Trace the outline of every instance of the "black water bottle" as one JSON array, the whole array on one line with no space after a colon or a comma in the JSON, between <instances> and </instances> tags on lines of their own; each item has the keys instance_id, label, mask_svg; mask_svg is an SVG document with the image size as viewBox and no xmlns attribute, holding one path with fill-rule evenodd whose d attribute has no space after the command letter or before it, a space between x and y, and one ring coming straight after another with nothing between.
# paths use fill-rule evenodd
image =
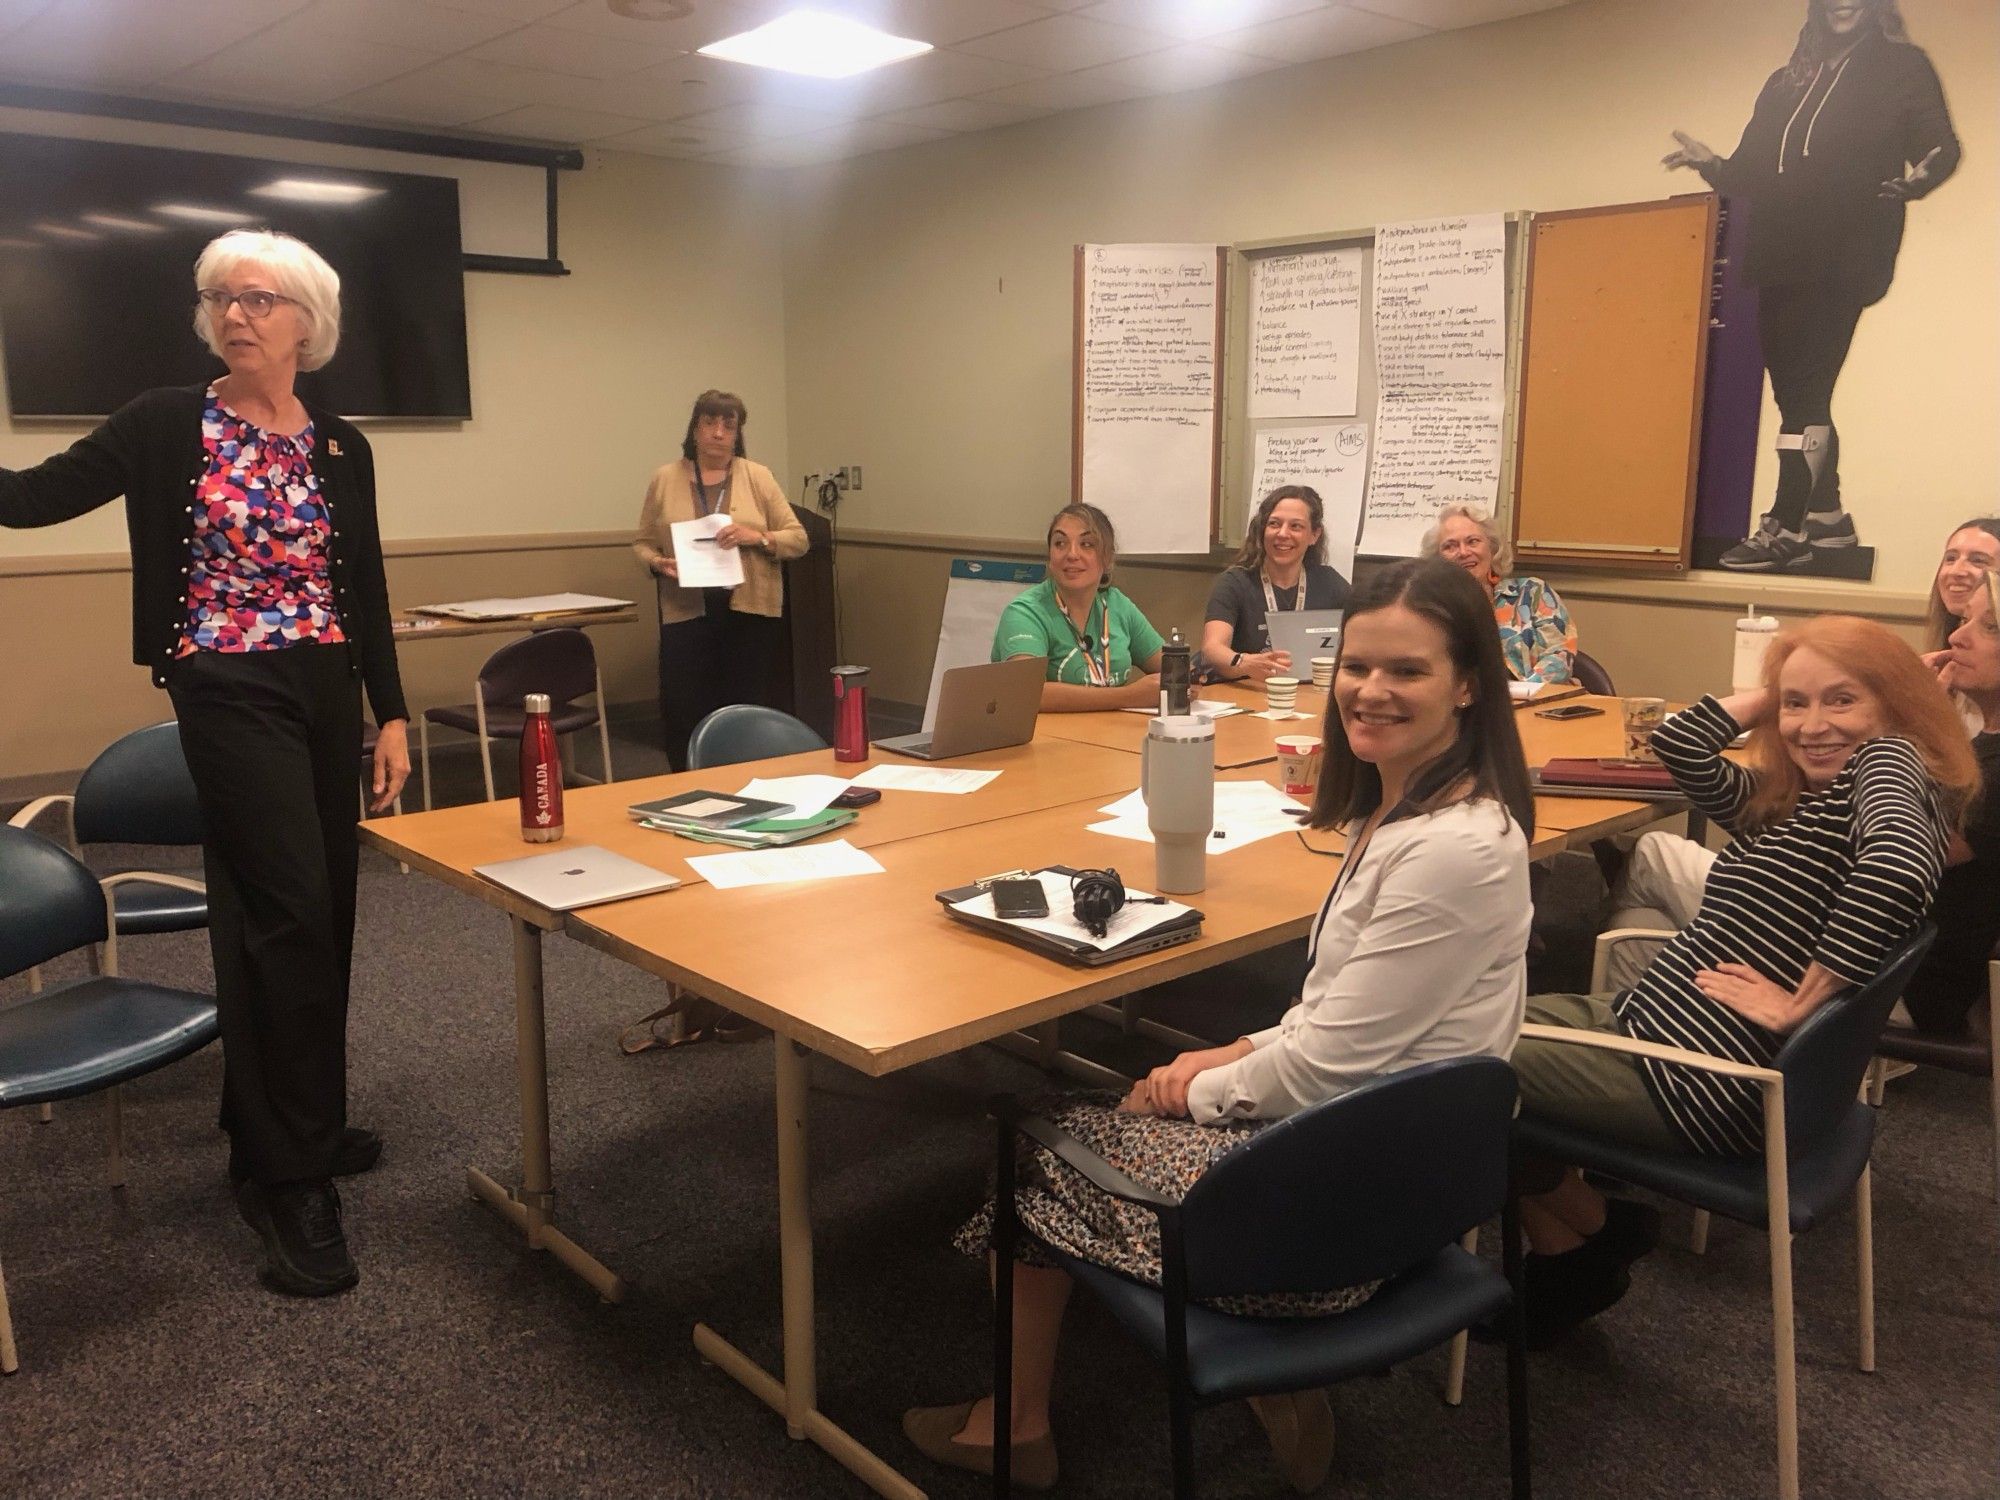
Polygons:
<instances>
[{"instance_id":1,"label":"black water bottle","mask_svg":"<svg viewBox=\"0 0 2000 1500\"><path fill-rule=\"evenodd\" d=\"M1162 649L1160 675L1163 713L1172 716L1185 716L1190 712L1191 694L1192 651L1176 627Z\"/></svg>"}]
</instances>

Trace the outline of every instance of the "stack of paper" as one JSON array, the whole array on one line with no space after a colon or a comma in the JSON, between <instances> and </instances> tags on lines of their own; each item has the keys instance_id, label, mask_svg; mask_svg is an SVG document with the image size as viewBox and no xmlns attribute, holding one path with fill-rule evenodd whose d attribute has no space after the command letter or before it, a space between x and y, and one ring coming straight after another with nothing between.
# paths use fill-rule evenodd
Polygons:
<instances>
[{"instance_id":1,"label":"stack of paper","mask_svg":"<svg viewBox=\"0 0 2000 1500\"><path fill-rule=\"evenodd\" d=\"M806 817L824 810L849 788L847 780L833 775L808 774L788 777L751 779L739 792L743 797L787 805L791 809L787 817Z\"/></svg>"},{"instance_id":2,"label":"stack of paper","mask_svg":"<svg viewBox=\"0 0 2000 1500\"><path fill-rule=\"evenodd\" d=\"M1305 806L1265 781L1222 781L1215 784L1214 824L1208 846L1210 854L1218 854L1301 828L1299 815ZM1136 791L1100 809L1110 820L1090 826L1088 831L1146 843L1154 842L1147 821L1147 808L1141 793Z\"/></svg>"},{"instance_id":3,"label":"stack of paper","mask_svg":"<svg viewBox=\"0 0 2000 1500\"><path fill-rule=\"evenodd\" d=\"M712 886L723 888L835 878L883 872L883 866L871 855L842 839L827 845L692 857L686 862Z\"/></svg>"},{"instance_id":4,"label":"stack of paper","mask_svg":"<svg viewBox=\"0 0 2000 1500\"><path fill-rule=\"evenodd\" d=\"M800 843L851 824L857 819L851 810L827 808L806 817L777 817L725 828L704 828L642 820L642 826L672 833L699 842L751 849L775 848Z\"/></svg>"},{"instance_id":5,"label":"stack of paper","mask_svg":"<svg viewBox=\"0 0 2000 1500\"><path fill-rule=\"evenodd\" d=\"M853 778L850 785L863 788L953 794L965 794L979 790L1001 774L1000 770L986 770L880 764Z\"/></svg>"},{"instance_id":6,"label":"stack of paper","mask_svg":"<svg viewBox=\"0 0 2000 1500\"><path fill-rule=\"evenodd\" d=\"M498 620L550 614L611 611L631 607L632 601L607 597L572 593L554 595L481 599L412 607L412 613L437 615L469 620Z\"/></svg>"}]
</instances>

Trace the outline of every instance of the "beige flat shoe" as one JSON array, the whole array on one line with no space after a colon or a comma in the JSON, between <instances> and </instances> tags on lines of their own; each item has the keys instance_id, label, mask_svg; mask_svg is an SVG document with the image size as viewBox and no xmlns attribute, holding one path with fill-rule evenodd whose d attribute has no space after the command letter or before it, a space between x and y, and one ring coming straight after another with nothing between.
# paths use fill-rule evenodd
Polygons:
<instances>
[{"instance_id":1,"label":"beige flat shoe","mask_svg":"<svg viewBox=\"0 0 2000 1500\"><path fill-rule=\"evenodd\" d=\"M1299 1494L1309 1494L1322 1487L1330 1471L1334 1448L1335 1429L1331 1410L1323 1391L1311 1390L1287 1395L1249 1397L1248 1402L1268 1436L1281 1477Z\"/></svg>"},{"instance_id":2,"label":"beige flat shoe","mask_svg":"<svg viewBox=\"0 0 2000 1500\"><path fill-rule=\"evenodd\" d=\"M934 1462L984 1475L992 1475L994 1450L991 1444L969 1444L957 1440L975 1402L969 1401L957 1405L911 1409L903 1414L903 1430L915 1447ZM1010 1480L1015 1488L1039 1492L1053 1489L1057 1478L1057 1457L1052 1435L1046 1434L1032 1441L1012 1446Z\"/></svg>"}]
</instances>

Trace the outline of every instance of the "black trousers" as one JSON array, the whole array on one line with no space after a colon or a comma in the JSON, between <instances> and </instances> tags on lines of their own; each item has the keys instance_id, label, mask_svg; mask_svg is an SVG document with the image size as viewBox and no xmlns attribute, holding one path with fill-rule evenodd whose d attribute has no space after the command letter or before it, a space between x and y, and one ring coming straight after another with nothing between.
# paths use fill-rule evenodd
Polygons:
<instances>
[{"instance_id":1,"label":"black trousers","mask_svg":"<svg viewBox=\"0 0 2000 1500\"><path fill-rule=\"evenodd\" d=\"M666 752L675 771L687 770L687 744L694 729L707 714L724 705L739 703L772 704L773 677L782 646L783 619L741 613L728 608L726 591L711 591L704 616L660 626L659 697Z\"/></svg>"},{"instance_id":2,"label":"black trousers","mask_svg":"<svg viewBox=\"0 0 2000 1500\"><path fill-rule=\"evenodd\" d=\"M1814 426L1832 427L1831 400L1866 303L1861 293L1837 284L1787 284L1759 288L1758 328L1783 434L1797 435ZM1796 532L1806 511L1828 512L1840 509L1837 433L1831 432L1817 478L1801 452L1786 450L1780 452L1778 487L1772 508L1781 526Z\"/></svg>"},{"instance_id":3,"label":"black trousers","mask_svg":"<svg viewBox=\"0 0 2000 1500\"><path fill-rule=\"evenodd\" d=\"M346 1122L346 1025L356 900L360 692L345 645L304 645L247 653L196 652L170 668L167 683L204 818L210 935L225 1063L221 1124L230 1135L232 1175L267 1184L327 1178Z\"/></svg>"}]
</instances>

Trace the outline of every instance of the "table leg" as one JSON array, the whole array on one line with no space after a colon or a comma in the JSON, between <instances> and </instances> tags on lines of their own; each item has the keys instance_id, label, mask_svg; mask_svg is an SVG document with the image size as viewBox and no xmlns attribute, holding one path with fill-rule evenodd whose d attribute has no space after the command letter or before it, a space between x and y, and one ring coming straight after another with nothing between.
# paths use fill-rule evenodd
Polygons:
<instances>
[{"instance_id":1,"label":"table leg","mask_svg":"<svg viewBox=\"0 0 2000 1500\"><path fill-rule=\"evenodd\" d=\"M474 1166L467 1169L468 1187L476 1197L496 1209L525 1235L530 1249L547 1251L611 1303L623 1300L624 1281L560 1231L552 1223L553 1192L548 1113L544 974L541 930L519 918L512 918L517 1030L517 1063L522 1132L522 1181L519 1189L510 1189Z\"/></svg>"},{"instance_id":2,"label":"table leg","mask_svg":"<svg viewBox=\"0 0 2000 1500\"><path fill-rule=\"evenodd\" d=\"M693 1337L697 1351L786 1418L787 1434L794 1439L810 1439L875 1491L891 1500L924 1500L924 1492L817 1410L814 1304L808 1147L809 1052L780 1036L775 1042L784 1381L780 1381L705 1324L696 1324Z\"/></svg>"}]
</instances>

